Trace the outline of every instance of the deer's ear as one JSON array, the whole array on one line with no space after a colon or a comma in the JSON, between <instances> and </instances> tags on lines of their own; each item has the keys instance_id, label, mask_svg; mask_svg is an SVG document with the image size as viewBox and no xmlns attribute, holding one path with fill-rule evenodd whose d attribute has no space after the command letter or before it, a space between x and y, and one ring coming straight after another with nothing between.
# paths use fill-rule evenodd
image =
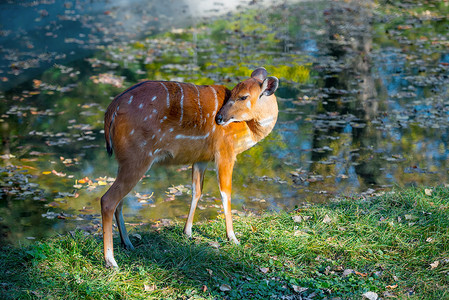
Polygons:
<instances>
[{"instance_id":1,"label":"deer's ear","mask_svg":"<svg viewBox=\"0 0 449 300\"><path fill-rule=\"evenodd\" d=\"M266 78L268 74L265 68L261 67L258 68L252 72L251 77L252 78L254 78L260 81L261 82L263 82Z\"/></svg>"},{"instance_id":2,"label":"deer's ear","mask_svg":"<svg viewBox=\"0 0 449 300\"><path fill-rule=\"evenodd\" d=\"M262 89L261 97L262 95L266 96L269 96L273 94L277 89L279 84L279 79L273 76L269 76L271 77L268 77L263 81L261 91Z\"/></svg>"}]
</instances>

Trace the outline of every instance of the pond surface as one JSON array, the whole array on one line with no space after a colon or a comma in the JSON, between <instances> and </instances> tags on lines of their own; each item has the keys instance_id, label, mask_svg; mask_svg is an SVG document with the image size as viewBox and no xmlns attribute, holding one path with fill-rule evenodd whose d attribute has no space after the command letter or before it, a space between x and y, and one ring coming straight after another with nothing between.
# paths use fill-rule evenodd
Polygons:
<instances>
[{"instance_id":1,"label":"pond surface","mask_svg":"<svg viewBox=\"0 0 449 300\"><path fill-rule=\"evenodd\" d=\"M445 184L448 180L449 73L448 4L445 0L427 4L378 5L372 2L305 1L273 4L267 10L255 5L244 5L236 12L206 20L199 18L192 27L172 29L166 32L141 38L120 39L95 45L92 55L64 63L59 63L19 85L4 90L0 95L1 158L0 243L22 244L40 238L79 228L91 234L101 233L99 200L114 180L117 164L104 150L103 115L113 96L142 79L175 80L203 84L219 83L232 87L258 66L263 66L282 81L277 93L280 109L278 123L270 136L238 157L233 176L233 215L255 214L270 210L286 210L343 196L361 197L403 186ZM191 194L189 166L159 167L155 165L126 199L124 213L130 229L140 224L162 225L185 218L189 207ZM222 210L214 167L210 163L206 176L203 196L196 214L196 221L220 217Z\"/></svg>"}]
</instances>

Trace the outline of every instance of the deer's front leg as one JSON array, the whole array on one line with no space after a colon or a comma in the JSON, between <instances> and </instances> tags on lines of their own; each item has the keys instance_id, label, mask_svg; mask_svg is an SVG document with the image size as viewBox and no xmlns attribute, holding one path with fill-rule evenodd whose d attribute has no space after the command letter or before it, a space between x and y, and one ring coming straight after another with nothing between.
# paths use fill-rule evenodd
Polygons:
<instances>
[{"instance_id":1,"label":"deer's front leg","mask_svg":"<svg viewBox=\"0 0 449 300\"><path fill-rule=\"evenodd\" d=\"M233 228L231 210L231 202L232 180L232 175L234 163L234 158L229 159L221 159L217 160L217 172L220 192L221 194L224 211L226 224L226 230L228 239L236 244L240 244L235 235Z\"/></svg>"},{"instance_id":2,"label":"deer's front leg","mask_svg":"<svg viewBox=\"0 0 449 300\"><path fill-rule=\"evenodd\" d=\"M192 201L187 221L184 228L184 232L187 236L191 237L192 233L192 227L195 210L197 206L198 201L201 196L205 171L207 166L207 162L201 162L197 163L194 163L192 167Z\"/></svg>"}]
</instances>

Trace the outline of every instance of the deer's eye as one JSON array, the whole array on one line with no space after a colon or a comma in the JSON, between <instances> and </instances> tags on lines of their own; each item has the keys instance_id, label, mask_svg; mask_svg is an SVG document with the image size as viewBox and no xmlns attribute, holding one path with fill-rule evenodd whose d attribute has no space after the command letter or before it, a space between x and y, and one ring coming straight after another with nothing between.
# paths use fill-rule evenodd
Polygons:
<instances>
[{"instance_id":1,"label":"deer's eye","mask_svg":"<svg viewBox=\"0 0 449 300\"><path fill-rule=\"evenodd\" d=\"M245 96L243 96L238 99L240 100L245 100L249 97L247 95Z\"/></svg>"}]
</instances>

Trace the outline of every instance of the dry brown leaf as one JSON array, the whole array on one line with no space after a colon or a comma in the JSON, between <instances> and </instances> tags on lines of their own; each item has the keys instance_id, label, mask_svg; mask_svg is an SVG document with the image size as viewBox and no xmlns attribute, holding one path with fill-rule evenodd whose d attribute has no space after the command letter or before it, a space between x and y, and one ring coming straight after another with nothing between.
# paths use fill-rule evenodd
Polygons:
<instances>
[{"instance_id":1,"label":"dry brown leaf","mask_svg":"<svg viewBox=\"0 0 449 300\"><path fill-rule=\"evenodd\" d=\"M396 285L387 285L386 288L390 289L394 289L398 287L398 284L394 284Z\"/></svg>"},{"instance_id":2,"label":"dry brown leaf","mask_svg":"<svg viewBox=\"0 0 449 300\"><path fill-rule=\"evenodd\" d=\"M360 276L365 277L369 274L366 273L362 273L357 271L354 271L355 274Z\"/></svg>"}]
</instances>

